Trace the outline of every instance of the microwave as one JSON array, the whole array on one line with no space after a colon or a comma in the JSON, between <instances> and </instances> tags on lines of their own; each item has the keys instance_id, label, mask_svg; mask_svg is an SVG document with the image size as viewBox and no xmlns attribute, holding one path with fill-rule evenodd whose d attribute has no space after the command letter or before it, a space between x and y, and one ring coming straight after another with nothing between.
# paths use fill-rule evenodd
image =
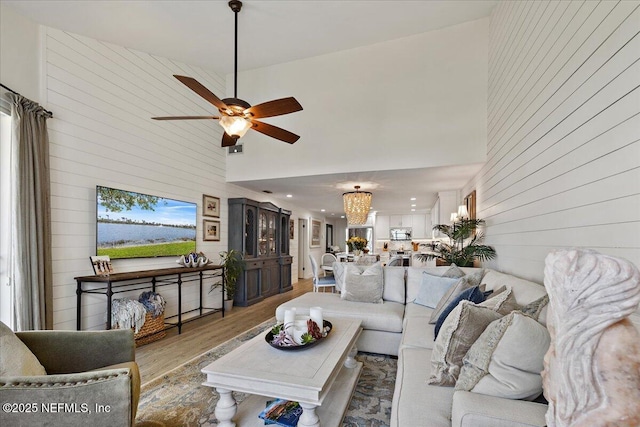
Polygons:
<instances>
[{"instance_id":1,"label":"microwave","mask_svg":"<svg viewBox=\"0 0 640 427\"><path fill-rule=\"evenodd\" d=\"M412 238L412 227L403 227L401 228L390 228L390 241L410 241Z\"/></svg>"}]
</instances>

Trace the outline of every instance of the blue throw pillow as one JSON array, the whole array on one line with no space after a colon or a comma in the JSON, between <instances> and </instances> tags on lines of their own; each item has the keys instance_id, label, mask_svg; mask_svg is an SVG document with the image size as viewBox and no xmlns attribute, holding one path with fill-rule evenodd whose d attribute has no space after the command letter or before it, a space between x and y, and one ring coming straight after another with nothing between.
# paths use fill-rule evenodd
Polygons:
<instances>
[{"instance_id":1,"label":"blue throw pillow","mask_svg":"<svg viewBox=\"0 0 640 427\"><path fill-rule=\"evenodd\" d=\"M455 278L449 278L434 276L423 271L423 275L419 292L414 301L414 303L428 307L435 308L439 302L452 285L456 283L459 279Z\"/></svg>"},{"instance_id":2,"label":"blue throw pillow","mask_svg":"<svg viewBox=\"0 0 640 427\"><path fill-rule=\"evenodd\" d=\"M435 329L434 342L441 327L449 313L463 300L468 300L474 303L478 304L486 300L484 293L479 289L479 285L461 292L454 300L453 299L450 303L444 310L439 317L435 325Z\"/></svg>"}]
</instances>

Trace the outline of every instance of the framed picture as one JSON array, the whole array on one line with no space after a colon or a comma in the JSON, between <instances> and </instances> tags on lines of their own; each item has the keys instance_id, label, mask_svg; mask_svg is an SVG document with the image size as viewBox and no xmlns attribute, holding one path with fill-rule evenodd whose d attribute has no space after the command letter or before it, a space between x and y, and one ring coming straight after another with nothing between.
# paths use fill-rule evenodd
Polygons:
<instances>
[{"instance_id":1,"label":"framed picture","mask_svg":"<svg viewBox=\"0 0 640 427\"><path fill-rule=\"evenodd\" d=\"M311 221L310 234L311 232L310 245L311 248L320 247L321 243L321 229L322 221L317 219L312 218Z\"/></svg>"},{"instance_id":2,"label":"framed picture","mask_svg":"<svg viewBox=\"0 0 640 427\"><path fill-rule=\"evenodd\" d=\"M220 221L214 220L208 220L204 219L203 222L203 228L204 232L203 241L220 241Z\"/></svg>"},{"instance_id":3,"label":"framed picture","mask_svg":"<svg viewBox=\"0 0 640 427\"><path fill-rule=\"evenodd\" d=\"M110 258L107 254L102 256L90 256L91 263L95 274L97 275L104 276L115 273Z\"/></svg>"},{"instance_id":4,"label":"framed picture","mask_svg":"<svg viewBox=\"0 0 640 427\"><path fill-rule=\"evenodd\" d=\"M293 240L294 238L294 233L295 221L292 219L291 218L289 225L289 236L290 240Z\"/></svg>"},{"instance_id":5,"label":"framed picture","mask_svg":"<svg viewBox=\"0 0 640 427\"><path fill-rule=\"evenodd\" d=\"M220 198L207 195L203 195L203 215L206 216L219 218L220 214Z\"/></svg>"}]
</instances>

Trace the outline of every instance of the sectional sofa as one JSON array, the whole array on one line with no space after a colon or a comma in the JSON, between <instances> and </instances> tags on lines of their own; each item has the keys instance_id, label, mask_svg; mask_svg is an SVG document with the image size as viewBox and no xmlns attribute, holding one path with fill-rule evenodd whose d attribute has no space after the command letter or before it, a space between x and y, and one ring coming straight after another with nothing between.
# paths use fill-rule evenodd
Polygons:
<instances>
[{"instance_id":1,"label":"sectional sofa","mask_svg":"<svg viewBox=\"0 0 640 427\"><path fill-rule=\"evenodd\" d=\"M338 317L361 318L363 330L357 345L359 351L398 356L398 367L391 413L391 426L399 427L416 426L463 426L467 427L534 426L544 426L547 405L528 401L506 399L447 387L426 384L432 370L431 361L434 345L434 325L429 323L434 309L414 303L420 291L424 273L441 276L449 267L383 267L383 303L379 304L349 301L341 298L340 293L326 293L310 292L279 306L276 311L277 320L283 321L285 309L295 307L299 313L303 313L311 307L322 306L325 318ZM537 300L547 294L543 285L492 270L486 270L481 282L489 291L504 286L511 288L517 304L523 306ZM341 266L335 264L334 269L337 273L336 281L339 288L343 282ZM464 273L473 274L480 269L463 268ZM545 324L545 310L538 319L540 323Z\"/></svg>"}]
</instances>

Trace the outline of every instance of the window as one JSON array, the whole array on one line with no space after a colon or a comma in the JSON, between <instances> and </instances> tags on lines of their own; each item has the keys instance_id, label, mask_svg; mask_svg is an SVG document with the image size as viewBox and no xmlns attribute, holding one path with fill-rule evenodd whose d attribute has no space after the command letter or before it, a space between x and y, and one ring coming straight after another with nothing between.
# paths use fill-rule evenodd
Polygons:
<instances>
[{"instance_id":1,"label":"window","mask_svg":"<svg viewBox=\"0 0 640 427\"><path fill-rule=\"evenodd\" d=\"M10 240L10 201L11 137L11 117L7 113L4 103L0 104L0 321L13 328L13 301L12 288L10 285L9 266L8 260Z\"/></svg>"}]
</instances>

